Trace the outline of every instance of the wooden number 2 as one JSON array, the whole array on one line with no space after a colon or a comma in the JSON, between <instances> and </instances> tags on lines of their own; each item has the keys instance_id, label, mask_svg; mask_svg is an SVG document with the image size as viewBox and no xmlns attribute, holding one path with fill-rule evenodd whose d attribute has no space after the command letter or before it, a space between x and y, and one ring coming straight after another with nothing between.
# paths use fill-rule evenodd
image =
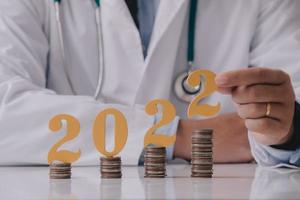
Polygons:
<instances>
[{"instance_id":1,"label":"wooden number 2","mask_svg":"<svg viewBox=\"0 0 300 200\"><path fill-rule=\"evenodd\" d=\"M145 110L147 114L151 115L155 115L159 112L158 108L158 104L162 106L162 117L160 121L148 130L145 136L144 141L144 146L151 144L157 145L162 147L166 147L170 145L175 143L176 139L176 132L175 134L171 136L166 136L162 134L164 133L159 133L155 134L156 130L159 128L172 122L176 116L176 110L174 106L169 101L160 99L159 99L151 101L147 104Z\"/></svg>"},{"instance_id":2,"label":"wooden number 2","mask_svg":"<svg viewBox=\"0 0 300 200\"><path fill-rule=\"evenodd\" d=\"M187 113L188 118L192 118L198 115L205 116L207 117L215 115L220 111L221 107L220 103L217 103L219 104L213 106L213 105L204 104L202 105L198 103L204 98L207 97L213 93L217 90L217 86L214 82L216 74L208 70L197 70L192 72L189 76L187 80L187 82L190 86L195 87L202 83L202 88L204 88L202 92L194 98L190 105L189 105ZM204 81L201 80L203 79Z\"/></svg>"},{"instance_id":3,"label":"wooden number 2","mask_svg":"<svg viewBox=\"0 0 300 200\"><path fill-rule=\"evenodd\" d=\"M63 114L59 115L58 115L51 119L49 123L49 127L51 131L56 132L62 129L62 121L65 120L66 122L66 135L53 146L50 150L48 154L48 163L50 164L54 161L60 161L64 163L72 163L79 159L81 155L81 151L79 149L77 152L73 152L65 150L62 150L58 151L58 148L65 143L75 138L79 135L80 129L80 124L78 120L73 117L69 115Z\"/></svg>"},{"instance_id":4,"label":"wooden number 2","mask_svg":"<svg viewBox=\"0 0 300 200\"><path fill-rule=\"evenodd\" d=\"M93 130L93 137L94 143L96 147L99 152L107 157L112 157L116 155L121 152L121 151L124 147L127 141L128 133L128 127L126 119L123 114L119 111L115 109L111 108L105 110L98 114L94 123ZM115 124L114 128L115 132L115 146L113 151L109 153L106 149L105 141L106 129L106 120L108 115L110 115L114 116L115 120Z\"/></svg>"}]
</instances>

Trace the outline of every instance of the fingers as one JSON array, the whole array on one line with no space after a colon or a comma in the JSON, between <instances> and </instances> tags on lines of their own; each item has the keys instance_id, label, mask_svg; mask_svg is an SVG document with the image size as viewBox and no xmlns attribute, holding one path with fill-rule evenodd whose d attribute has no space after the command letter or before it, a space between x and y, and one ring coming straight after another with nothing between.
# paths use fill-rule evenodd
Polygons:
<instances>
[{"instance_id":1,"label":"fingers","mask_svg":"<svg viewBox=\"0 0 300 200\"><path fill-rule=\"evenodd\" d=\"M219 92L226 95L227 94L228 95L232 93L233 88L227 87L229 88L225 87L219 87L218 90Z\"/></svg>"},{"instance_id":2,"label":"fingers","mask_svg":"<svg viewBox=\"0 0 300 200\"><path fill-rule=\"evenodd\" d=\"M244 119L255 119L266 118L267 108L267 103L253 103L249 104L238 104L237 107L237 111L239 116ZM268 117L269 118L279 121L281 120L282 116L282 111L283 106L280 104L276 103L272 103L270 104L271 108L270 113Z\"/></svg>"},{"instance_id":3,"label":"fingers","mask_svg":"<svg viewBox=\"0 0 300 200\"><path fill-rule=\"evenodd\" d=\"M282 84L289 79L289 76L284 72L280 70L277 70L266 68L252 67L254 68L249 68L245 69L232 71L223 73L218 75L215 80L216 84L220 87L227 87L244 86L256 84Z\"/></svg>"},{"instance_id":4,"label":"fingers","mask_svg":"<svg viewBox=\"0 0 300 200\"><path fill-rule=\"evenodd\" d=\"M247 129L257 133L264 133L262 134L268 137L273 137L271 136L277 137L275 133L274 135L274 132L278 132L287 131L283 128L285 127L282 123L275 119L269 118L262 118L258 119L249 119L245 120L245 125L247 128Z\"/></svg>"},{"instance_id":5,"label":"fingers","mask_svg":"<svg viewBox=\"0 0 300 200\"><path fill-rule=\"evenodd\" d=\"M251 68L249 69L239 70L223 73L217 76L215 80L219 91L224 94L228 94L232 96L233 101L237 104L237 111L239 116L245 120L245 124L248 130L252 132L256 140L262 141L265 144L280 144L289 135L292 125L294 110L295 94L289 76L283 71L264 68ZM267 114L267 104L271 105L270 114Z\"/></svg>"},{"instance_id":6,"label":"fingers","mask_svg":"<svg viewBox=\"0 0 300 200\"><path fill-rule=\"evenodd\" d=\"M239 104L260 103L268 102L273 103L282 103L286 101L286 96L284 96L286 89L284 85L280 86L268 85L253 85L251 86L241 86L236 88L232 90L232 97L234 101L235 102Z\"/></svg>"}]
</instances>

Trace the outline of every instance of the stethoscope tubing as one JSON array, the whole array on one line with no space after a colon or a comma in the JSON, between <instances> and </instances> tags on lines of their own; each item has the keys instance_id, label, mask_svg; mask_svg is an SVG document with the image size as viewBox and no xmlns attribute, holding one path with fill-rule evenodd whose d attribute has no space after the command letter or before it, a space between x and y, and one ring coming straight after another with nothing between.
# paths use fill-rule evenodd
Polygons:
<instances>
[{"instance_id":1,"label":"stethoscope tubing","mask_svg":"<svg viewBox=\"0 0 300 200\"><path fill-rule=\"evenodd\" d=\"M98 1L97 7L95 12L96 16L97 32L98 37L98 41L99 63L99 69L98 80L96 90L94 95L94 99L97 99L99 95L100 94L104 76L104 44L102 32L102 26L101 11L100 2Z\"/></svg>"},{"instance_id":2,"label":"stethoscope tubing","mask_svg":"<svg viewBox=\"0 0 300 200\"><path fill-rule=\"evenodd\" d=\"M103 83L104 69L104 53L103 42L102 27L101 12L101 8L100 3L101 5L101 0L95 0L96 5L95 14L96 23L97 29L98 49L99 56L98 54L99 62L99 69L97 85L95 92L93 96L95 100L97 99L101 91L102 83ZM62 0L54 0L55 11L57 27L62 57L65 73L69 84L74 95L75 91L70 78L67 72L66 71L66 66L68 66L68 62L66 56L66 52L64 40L62 27L61 16L60 7Z\"/></svg>"},{"instance_id":3,"label":"stethoscope tubing","mask_svg":"<svg viewBox=\"0 0 300 200\"><path fill-rule=\"evenodd\" d=\"M197 9L198 1L199 0L191 0L190 7L189 21L188 34L188 45L187 60L189 65L192 65L194 61L195 43L196 22ZM189 70L191 70L190 68Z\"/></svg>"}]
</instances>

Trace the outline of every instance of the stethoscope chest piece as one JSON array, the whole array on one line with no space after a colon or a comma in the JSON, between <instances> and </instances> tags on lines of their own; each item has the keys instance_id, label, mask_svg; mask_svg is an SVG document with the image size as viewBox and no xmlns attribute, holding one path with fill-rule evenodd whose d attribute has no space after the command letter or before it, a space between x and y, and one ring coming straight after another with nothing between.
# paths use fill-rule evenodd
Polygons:
<instances>
[{"instance_id":1,"label":"stethoscope chest piece","mask_svg":"<svg viewBox=\"0 0 300 200\"><path fill-rule=\"evenodd\" d=\"M188 78L189 74L188 72L184 72L180 74L179 74L177 78L175 79L174 88L175 93L177 98L182 101L185 102L189 103L200 93L202 88L202 84L199 85L195 87L191 87L187 82L187 78Z\"/></svg>"}]
</instances>

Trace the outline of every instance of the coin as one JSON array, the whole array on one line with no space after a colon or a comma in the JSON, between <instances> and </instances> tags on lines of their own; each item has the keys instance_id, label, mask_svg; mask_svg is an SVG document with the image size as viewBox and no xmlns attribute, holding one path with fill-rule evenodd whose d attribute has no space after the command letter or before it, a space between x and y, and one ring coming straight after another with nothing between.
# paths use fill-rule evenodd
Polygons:
<instances>
[{"instance_id":1,"label":"coin","mask_svg":"<svg viewBox=\"0 0 300 200\"><path fill-rule=\"evenodd\" d=\"M192 148L191 155L191 177L199 177L208 178L212 177L213 173L213 130L209 129L205 129L201 130L194 130L191 137Z\"/></svg>"},{"instance_id":2,"label":"coin","mask_svg":"<svg viewBox=\"0 0 300 200\"><path fill-rule=\"evenodd\" d=\"M107 179L111 179L120 178L122 177L121 166L121 158L119 157L101 157L100 160L100 168L101 178Z\"/></svg>"},{"instance_id":3,"label":"coin","mask_svg":"<svg viewBox=\"0 0 300 200\"><path fill-rule=\"evenodd\" d=\"M148 178L164 178L166 175L166 148L164 147L147 146L145 149L144 159L145 177Z\"/></svg>"},{"instance_id":4,"label":"coin","mask_svg":"<svg viewBox=\"0 0 300 200\"><path fill-rule=\"evenodd\" d=\"M52 163L51 165L50 163L49 170L50 168L49 175L50 179L70 179L71 177L71 164L69 163Z\"/></svg>"}]
</instances>

